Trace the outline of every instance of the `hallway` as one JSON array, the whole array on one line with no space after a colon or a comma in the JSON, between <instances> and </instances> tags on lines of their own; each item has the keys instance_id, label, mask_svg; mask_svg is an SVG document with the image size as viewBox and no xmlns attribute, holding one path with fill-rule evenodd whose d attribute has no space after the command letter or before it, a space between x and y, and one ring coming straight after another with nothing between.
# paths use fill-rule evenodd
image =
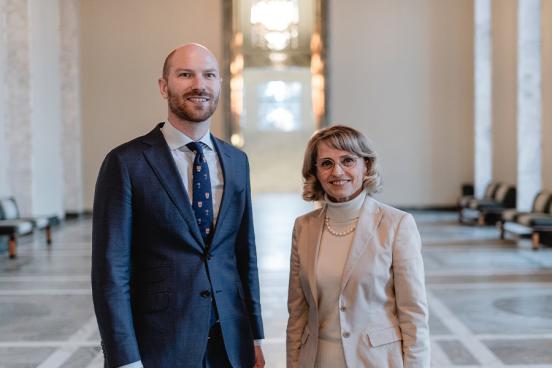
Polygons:
<instances>
[{"instance_id":1,"label":"hallway","mask_svg":"<svg viewBox=\"0 0 552 368\"><path fill-rule=\"evenodd\" d=\"M432 366L440 368L451 367L552 367L552 250L544 248L536 252L531 250L528 242L499 241L497 229L460 226L455 213L425 213L414 213L422 235L429 303L432 344ZM9 260L6 254L0 256L0 368L19 368L28 367L55 368L103 367L103 363L91 300L90 281L90 220L68 222L54 232L54 244L48 249L43 238L22 239L17 260ZM261 297L266 336L264 348L268 368L285 368L285 329L287 314L286 305L290 242L293 219L312 208L296 195L258 195L253 199L261 285Z\"/></svg>"}]
</instances>

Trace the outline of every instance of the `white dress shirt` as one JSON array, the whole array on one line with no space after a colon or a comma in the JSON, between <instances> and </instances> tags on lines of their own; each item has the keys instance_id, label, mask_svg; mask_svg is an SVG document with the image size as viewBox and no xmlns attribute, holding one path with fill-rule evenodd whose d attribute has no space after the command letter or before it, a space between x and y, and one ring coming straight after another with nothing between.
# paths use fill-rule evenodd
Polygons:
<instances>
[{"instance_id":1,"label":"white dress shirt","mask_svg":"<svg viewBox=\"0 0 552 368\"><path fill-rule=\"evenodd\" d=\"M185 144L195 141L177 129L167 121L161 129L161 131L168 145L184 186L187 192L191 204L193 197L193 175L192 171L195 155ZM217 219L224 187L224 180L223 173L218 156L211 138L209 130L205 135L197 141L202 143L203 150L209 169L211 187L213 210L213 227Z\"/></svg>"}]
</instances>

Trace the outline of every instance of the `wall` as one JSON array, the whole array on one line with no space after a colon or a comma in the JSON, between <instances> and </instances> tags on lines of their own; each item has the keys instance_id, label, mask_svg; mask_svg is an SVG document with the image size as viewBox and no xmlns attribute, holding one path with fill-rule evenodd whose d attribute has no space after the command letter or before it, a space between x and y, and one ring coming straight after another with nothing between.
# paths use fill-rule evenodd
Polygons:
<instances>
[{"instance_id":1,"label":"wall","mask_svg":"<svg viewBox=\"0 0 552 368\"><path fill-rule=\"evenodd\" d=\"M187 42L199 42L208 47L222 62L222 3L218 0L204 0L191 3L187 1L169 0L163 2L123 0L83 0L81 4L81 53L82 89L84 205L91 209L95 182L101 162L109 150L126 141L150 131L157 122L167 119L166 102L160 97L157 84L165 57L174 48ZM214 117L213 133L218 134L222 132L222 112L220 106Z\"/></svg>"},{"instance_id":2,"label":"wall","mask_svg":"<svg viewBox=\"0 0 552 368\"><path fill-rule=\"evenodd\" d=\"M517 47L517 0L501 0L492 2L492 34L493 74L492 85L493 132L493 180L515 185L517 180L517 172L516 168L517 162L517 111L516 107L517 101Z\"/></svg>"},{"instance_id":3,"label":"wall","mask_svg":"<svg viewBox=\"0 0 552 368\"><path fill-rule=\"evenodd\" d=\"M370 0L349 1L346 7L339 0L329 0L329 25L330 121L348 124L362 131L374 142L381 159L384 190L378 197L389 203L402 206L421 206L450 205L455 203L462 183L473 180L473 3L469 1L426 0L413 2L405 0L384 1Z\"/></svg>"}]
</instances>

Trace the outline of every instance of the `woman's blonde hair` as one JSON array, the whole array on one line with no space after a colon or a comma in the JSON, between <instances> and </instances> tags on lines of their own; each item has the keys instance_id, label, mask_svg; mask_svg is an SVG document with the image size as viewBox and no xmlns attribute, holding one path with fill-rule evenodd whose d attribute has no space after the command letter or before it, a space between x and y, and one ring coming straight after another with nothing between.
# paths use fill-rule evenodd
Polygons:
<instances>
[{"instance_id":1,"label":"woman's blonde hair","mask_svg":"<svg viewBox=\"0 0 552 368\"><path fill-rule=\"evenodd\" d=\"M309 141L306 148L304 158L302 173L304 181L303 188L303 198L307 201L317 201L323 199L325 193L316 175L317 171L316 167L318 148L321 142L323 142L336 149L350 152L364 159L367 169L367 173L363 181L363 185L368 194L374 193L381 189L381 180L377 163L377 155L372 146L361 132L349 127L341 125L335 125L330 127L321 129L315 132Z\"/></svg>"}]
</instances>

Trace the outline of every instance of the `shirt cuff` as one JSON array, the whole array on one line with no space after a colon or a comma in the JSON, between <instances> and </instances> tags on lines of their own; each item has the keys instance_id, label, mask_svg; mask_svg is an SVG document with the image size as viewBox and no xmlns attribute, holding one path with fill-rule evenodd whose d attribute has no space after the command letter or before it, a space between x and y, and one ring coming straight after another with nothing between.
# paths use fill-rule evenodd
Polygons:
<instances>
[{"instance_id":1,"label":"shirt cuff","mask_svg":"<svg viewBox=\"0 0 552 368\"><path fill-rule=\"evenodd\" d=\"M262 346L263 343L263 339L255 339L254 342L254 346L260 346L258 347Z\"/></svg>"},{"instance_id":2,"label":"shirt cuff","mask_svg":"<svg viewBox=\"0 0 552 368\"><path fill-rule=\"evenodd\" d=\"M141 361L136 361L138 362L135 362L118 367L119 368L143 368Z\"/></svg>"}]
</instances>

